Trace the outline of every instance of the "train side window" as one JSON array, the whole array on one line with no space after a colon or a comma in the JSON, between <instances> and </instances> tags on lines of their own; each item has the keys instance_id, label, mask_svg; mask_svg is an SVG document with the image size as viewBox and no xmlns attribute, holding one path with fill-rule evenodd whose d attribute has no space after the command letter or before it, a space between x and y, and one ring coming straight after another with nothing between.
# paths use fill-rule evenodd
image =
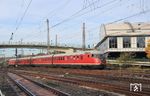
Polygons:
<instances>
[{"instance_id":1,"label":"train side window","mask_svg":"<svg viewBox=\"0 0 150 96\"><path fill-rule=\"evenodd\" d=\"M83 56L81 56L81 61L83 58Z\"/></svg>"},{"instance_id":2,"label":"train side window","mask_svg":"<svg viewBox=\"0 0 150 96\"><path fill-rule=\"evenodd\" d=\"M69 59L67 60L70 60L70 56L66 57Z\"/></svg>"},{"instance_id":3,"label":"train side window","mask_svg":"<svg viewBox=\"0 0 150 96\"><path fill-rule=\"evenodd\" d=\"M65 57L63 57L64 59L65 61Z\"/></svg>"},{"instance_id":4,"label":"train side window","mask_svg":"<svg viewBox=\"0 0 150 96\"><path fill-rule=\"evenodd\" d=\"M87 56L90 57L90 55Z\"/></svg>"},{"instance_id":5,"label":"train side window","mask_svg":"<svg viewBox=\"0 0 150 96\"><path fill-rule=\"evenodd\" d=\"M94 54L92 54L92 57L94 57Z\"/></svg>"}]
</instances>

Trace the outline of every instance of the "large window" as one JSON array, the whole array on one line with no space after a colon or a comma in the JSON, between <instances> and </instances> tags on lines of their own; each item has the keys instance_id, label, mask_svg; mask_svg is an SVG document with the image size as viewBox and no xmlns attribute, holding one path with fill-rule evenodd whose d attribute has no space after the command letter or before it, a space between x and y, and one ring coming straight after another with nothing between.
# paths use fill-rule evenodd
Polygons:
<instances>
[{"instance_id":1,"label":"large window","mask_svg":"<svg viewBox=\"0 0 150 96\"><path fill-rule=\"evenodd\" d=\"M129 37L123 37L123 48L130 48L131 46L131 38Z\"/></svg>"},{"instance_id":2,"label":"large window","mask_svg":"<svg viewBox=\"0 0 150 96\"><path fill-rule=\"evenodd\" d=\"M145 48L145 37L137 37L137 48Z\"/></svg>"},{"instance_id":3,"label":"large window","mask_svg":"<svg viewBox=\"0 0 150 96\"><path fill-rule=\"evenodd\" d=\"M109 48L117 48L117 37L110 37L109 40Z\"/></svg>"}]
</instances>

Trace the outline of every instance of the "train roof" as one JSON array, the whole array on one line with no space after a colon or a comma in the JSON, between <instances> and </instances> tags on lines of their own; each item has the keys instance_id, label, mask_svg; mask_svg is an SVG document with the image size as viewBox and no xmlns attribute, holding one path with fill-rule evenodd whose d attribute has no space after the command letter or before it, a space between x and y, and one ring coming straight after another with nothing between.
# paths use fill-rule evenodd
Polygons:
<instances>
[{"instance_id":1,"label":"train roof","mask_svg":"<svg viewBox=\"0 0 150 96\"><path fill-rule=\"evenodd\" d=\"M48 55L36 56L32 57L33 58L43 58L53 56L66 56L77 55L90 54L100 54L95 51L86 51L84 52L80 52L68 54L54 54ZM17 58L20 59L30 59L31 57L23 57L21 58ZM16 60L16 58L12 58L14 59L9 59L12 60Z\"/></svg>"}]
</instances>

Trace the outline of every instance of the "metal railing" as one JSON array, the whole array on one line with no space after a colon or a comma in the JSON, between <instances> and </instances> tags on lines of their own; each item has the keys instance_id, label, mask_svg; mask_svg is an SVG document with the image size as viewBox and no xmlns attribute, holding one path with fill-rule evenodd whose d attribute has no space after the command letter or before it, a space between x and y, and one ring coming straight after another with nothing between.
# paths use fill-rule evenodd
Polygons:
<instances>
[{"instance_id":1,"label":"metal railing","mask_svg":"<svg viewBox=\"0 0 150 96\"><path fill-rule=\"evenodd\" d=\"M18 41L20 42L0 42L0 45L36 45L43 46L47 46L47 42L24 42ZM65 47L68 48L66 47L78 48L82 48L82 46L78 44L69 44L59 43L58 42L57 47ZM50 46L57 46L53 43L51 43ZM90 49L89 47L88 49ZM93 47L94 49L94 46ZM86 48L87 48L87 47L86 46Z\"/></svg>"}]
</instances>

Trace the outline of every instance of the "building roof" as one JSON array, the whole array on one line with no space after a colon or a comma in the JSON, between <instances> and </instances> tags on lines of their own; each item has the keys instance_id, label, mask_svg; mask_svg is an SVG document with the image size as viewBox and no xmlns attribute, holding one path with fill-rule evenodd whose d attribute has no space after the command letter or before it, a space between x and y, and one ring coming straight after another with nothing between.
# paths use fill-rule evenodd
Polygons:
<instances>
[{"instance_id":1,"label":"building roof","mask_svg":"<svg viewBox=\"0 0 150 96\"><path fill-rule=\"evenodd\" d=\"M116 37L121 36L150 36L150 22L140 22L132 23L128 22L124 22L122 23L117 23L109 24L105 24L101 25L101 30L100 34L101 36L101 40L95 47L95 48L99 46L100 45L102 45L100 44L108 38L106 37L118 36Z\"/></svg>"},{"instance_id":2,"label":"building roof","mask_svg":"<svg viewBox=\"0 0 150 96\"><path fill-rule=\"evenodd\" d=\"M107 36L111 36L126 35L141 35L145 34L146 35L150 35L150 23L146 23L142 22L134 23L124 22L122 23L108 24L107 24L102 27L105 27L105 32Z\"/></svg>"}]
</instances>

